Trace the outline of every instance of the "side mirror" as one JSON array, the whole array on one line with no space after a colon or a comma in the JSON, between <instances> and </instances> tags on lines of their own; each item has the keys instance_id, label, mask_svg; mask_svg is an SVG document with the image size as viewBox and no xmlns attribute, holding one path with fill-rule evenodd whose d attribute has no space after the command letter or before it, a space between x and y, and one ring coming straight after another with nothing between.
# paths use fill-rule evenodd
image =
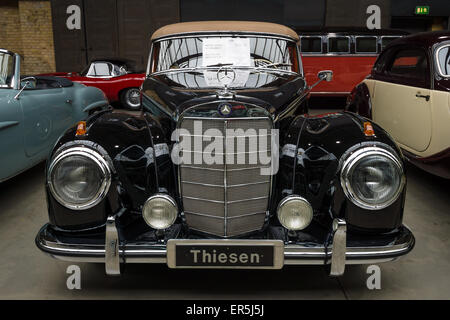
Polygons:
<instances>
[{"instance_id":1,"label":"side mirror","mask_svg":"<svg viewBox=\"0 0 450 320\"><path fill-rule=\"evenodd\" d=\"M319 74L317 75L320 80L324 80L328 82L330 82L332 80L333 76L333 71L329 70L323 70L317 73Z\"/></svg>"},{"instance_id":2,"label":"side mirror","mask_svg":"<svg viewBox=\"0 0 450 320\"><path fill-rule=\"evenodd\" d=\"M328 82L332 80L333 76L333 72L330 70L324 70L319 72L318 73L317 77L318 75L319 80L311 86L309 87L309 91L317 85L324 80Z\"/></svg>"},{"instance_id":3,"label":"side mirror","mask_svg":"<svg viewBox=\"0 0 450 320\"><path fill-rule=\"evenodd\" d=\"M20 84L21 88L19 92L15 95L14 99L19 100L22 93L24 89L28 88L27 87L31 88L35 88L37 83L37 79L34 77L27 77L22 79L21 78ZM30 85L33 83L34 83L34 85Z\"/></svg>"}]
</instances>

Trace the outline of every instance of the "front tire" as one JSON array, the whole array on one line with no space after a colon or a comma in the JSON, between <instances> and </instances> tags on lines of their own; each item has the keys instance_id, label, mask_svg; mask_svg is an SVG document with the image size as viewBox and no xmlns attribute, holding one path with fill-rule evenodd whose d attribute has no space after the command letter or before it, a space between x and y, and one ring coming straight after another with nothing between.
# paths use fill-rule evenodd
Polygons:
<instances>
[{"instance_id":1,"label":"front tire","mask_svg":"<svg viewBox=\"0 0 450 320\"><path fill-rule=\"evenodd\" d=\"M139 110L141 106L140 99L140 92L138 88L128 88L123 91L120 96L120 101L123 107L129 110L133 110L134 111Z\"/></svg>"}]
</instances>

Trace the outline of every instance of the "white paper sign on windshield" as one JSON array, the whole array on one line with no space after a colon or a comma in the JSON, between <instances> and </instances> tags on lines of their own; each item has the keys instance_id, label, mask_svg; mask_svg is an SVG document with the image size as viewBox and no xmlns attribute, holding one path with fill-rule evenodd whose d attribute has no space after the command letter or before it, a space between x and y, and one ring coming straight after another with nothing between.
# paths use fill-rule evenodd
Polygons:
<instances>
[{"instance_id":1,"label":"white paper sign on windshield","mask_svg":"<svg viewBox=\"0 0 450 320\"><path fill-rule=\"evenodd\" d=\"M204 67L228 64L238 66L251 66L250 49L250 38L236 38L226 37L224 38L203 38L202 49L202 64ZM220 81L217 77L217 71L205 71L204 74L205 80L208 86L212 86L221 87L225 85L232 87L240 87L245 86L245 84L248 79L249 71L243 70L233 69L234 73L235 73L234 80L227 83L226 81Z\"/></svg>"}]
</instances>

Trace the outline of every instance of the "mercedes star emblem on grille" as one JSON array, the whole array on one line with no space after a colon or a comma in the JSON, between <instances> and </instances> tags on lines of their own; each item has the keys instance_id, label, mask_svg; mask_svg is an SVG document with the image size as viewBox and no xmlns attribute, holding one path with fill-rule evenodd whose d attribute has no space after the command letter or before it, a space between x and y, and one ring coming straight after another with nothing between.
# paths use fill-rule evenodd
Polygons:
<instances>
[{"instance_id":1,"label":"mercedes star emblem on grille","mask_svg":"<svg viewBox=\"0 0 450 320\"><path fill-rule=\"evenodd\" d=\"M232 107L231 105L227 103L224 103L219 105L219 113L223 116L228 116L230 115L232 111Z\"/></svg>"}]
</instances>

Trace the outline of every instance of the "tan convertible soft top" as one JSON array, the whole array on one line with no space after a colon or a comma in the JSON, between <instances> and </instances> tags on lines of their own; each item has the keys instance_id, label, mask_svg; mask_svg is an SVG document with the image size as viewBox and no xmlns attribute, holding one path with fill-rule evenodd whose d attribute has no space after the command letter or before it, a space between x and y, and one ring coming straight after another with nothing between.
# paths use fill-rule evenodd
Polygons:
<instances>
[{"instance_id":1,"label":"tan convertible soft top","mask_svg":"<svg viewBox=\"0 0 450 320\"><path fill-rule=\"evenodd\" d=\"M151 40L154 40L163 37L173 35L193 33L210 32L238 32L261 33L285 36L289 37L296 41L299 40L298 34L290 28L279 24L264 22L240 21L201 21L197 22L186 22L167 25L160 28L153 33Z\"/></svg>"}]
</instances>

